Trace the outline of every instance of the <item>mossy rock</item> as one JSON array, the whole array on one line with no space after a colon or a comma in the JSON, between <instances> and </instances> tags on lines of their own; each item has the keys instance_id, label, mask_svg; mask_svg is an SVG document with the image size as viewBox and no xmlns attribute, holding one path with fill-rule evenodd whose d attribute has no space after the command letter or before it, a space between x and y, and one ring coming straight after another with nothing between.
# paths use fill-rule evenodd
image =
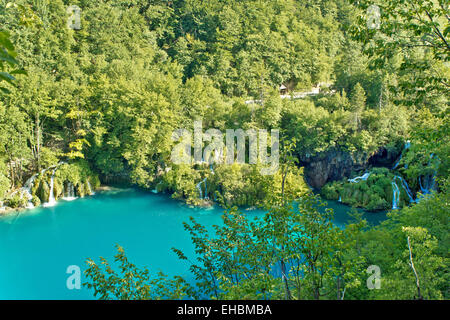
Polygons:
<instances>
[{"instance_id":1,"label":"mossy rock","mask_svg":"<svg viewBox=\"0 0 450 320\"><path fill-rule=\"evenodd\" d=\"M35 196L34 195L31 201L35 207L40 206L41 204L41 199L40 201L39 197Z\"/></svg>"},{"instance_id":2,"label":"mossy rock","mask_svg":"<svg viewBox=\"0 0 450 320\"><path fill-rule=\"evenodd\" d=\"M45 180L41 179L37 188L35 195L39 198L42 203L48 202L50 193L50 188L48 184Z\"/></svg>"},{"instance_id":3,"label":"mossy rock","mask_svg":"<svg viewBox=\"0 0 450 320\"><path fill-rule=\"evenodd\" d=\"M356 183L351 183L346 180L326 184L321 191L322 196L329 200L337 200L340 196L342 203L350 205L365 208L369 210L387 210L392 207L393 193L392 182L394 179L394 175L386 168L373 168L370 175L366 181L362 180ZM397 184L400 190L399 199L399 208L409 204L409 197L398 180Z\"/></svg>"},{"instance_id":4,"label":"mossy rock","mask_svg":"<svg viewBox=\"0 0 450 320\"><path fill-rule=\"evenodd\" d=\"M58 199L64 196L64 185L60 180L55 178L54 181L54 191L55 199Z\"/></svg>"},{"instance_id":5,"label":"mossy rock","mask_svg":"<svg viewBox=\"0 0 450 320\"><path fill-rule=\"evenodd\" d=\"M325 199L332 200L338 200L339 198L338 186L334 183L335 184L326 184L321 190L321 194Z\"/></svg>"},{"instance_id":6,"label":"mossy rock","mask_svg":"<svg viewBox=\"0 0 450 320\"><path fill-rule=\"evenodd\" d=\"M84 185L83 183L79 183L74 186L76 194L80 197L84 197L86 193L85 192Z\"/></svg>"},{"instance_id":7,"label":"mossy rock","mask_svg":"<svg viewBox=\"0 0 450 320\"><path fill-rule=\"evenodd\" d=\"M94 191L100 187L101 183L99 177L97 176L99 175L93 174L89 177L91 185L91 186L93 190L91 191Z\"/></svg>"},{"instance_id":8,"label":"mossy rock","mask_svg":"<svg viewBox=\"0 0 450 320\"><path fill-rule=\"evenodd\" d=\"M85 192L85 196L86 196L90 195L93 191L92 189L92 185L88 185L91 183L89 181L85 181L83 184L83 189Z\"/></svg>"},{"instance_id":9,"label":"mossy rock","mask_svg":"<svg viewBox=\"0 0 450 320\"><path fill-rule=\"evenodd\" d=\"M26 206L27 202L27 200L18 193L15 194L15 195L5 200L4 203L7 206L13 208L22 208Z\"/></svg>"}]
</instances>

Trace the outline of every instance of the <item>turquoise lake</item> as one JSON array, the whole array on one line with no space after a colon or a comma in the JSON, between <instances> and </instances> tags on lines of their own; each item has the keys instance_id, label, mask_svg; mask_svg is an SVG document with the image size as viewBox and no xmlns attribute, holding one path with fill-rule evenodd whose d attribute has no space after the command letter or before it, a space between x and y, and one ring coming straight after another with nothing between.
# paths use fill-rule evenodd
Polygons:
<instances>
[{"instance_id":1,"label":"turquoise lake","mask_svg":"<svg viewBox=\"0 0 450 320\"><path fill-rule=\"evenodd\" d=\"M179 260L170 248L175 247L182 250L189 256L193 257L193 247L188 233L184 230L182 222L187 222L191 216L204 226L220 225L223 210L219 208L202 209L189 207L164 195L149 193L134 189L120 189L100 192L95 195L73 201L59 201L56 206L47 208L38 208L0 218L0 299L94 299L92 292L83 287L79 290L68 290L65 283L69 276L66 272L68 266L77 265L84 271L86 258L92 258L98 263L100 255L111 261L116 251L115 244L120 244L125 250L130 261L140 267L146 266L152 273L160 270L169 275L180 275L189 280L189 263ZM335 223L342 227L348 220L349 207L330 201L329 206L335 210ZM365 218L372 224L376 224L385 219L385 213L365 213ZM249 218L261 216L263 211L245 211ZM83 275L82 283L87 280Z\"/></svg>"}]
</instances>

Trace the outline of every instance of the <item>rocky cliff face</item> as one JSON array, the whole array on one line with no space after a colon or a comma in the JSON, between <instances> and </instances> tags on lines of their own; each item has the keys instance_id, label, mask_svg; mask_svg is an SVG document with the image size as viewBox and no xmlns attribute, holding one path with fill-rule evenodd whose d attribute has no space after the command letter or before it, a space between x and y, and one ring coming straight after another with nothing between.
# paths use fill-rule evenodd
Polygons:
<instances>
[{"instance_id":1,"label":"rocky cliff face","mask_svg":"<svg viewBox=\"0 0 450 320\"><path fill-rule=\"evenodd\" d=\"M346 151L335 149L334 148L325 152L312 156L299 156L300 166L304 166L305 170L305 177L309 185L313 188L319 189L324 186L327 182L339 180L350 177L351 173L361 171L367 169L369 165L376 166L386 166L393 165L397 158L400 156L401 152L395 150L389 151L384 148L380 148L378 151L371 155L363 153L353 155Z\"/></svg>"}]
</instances>

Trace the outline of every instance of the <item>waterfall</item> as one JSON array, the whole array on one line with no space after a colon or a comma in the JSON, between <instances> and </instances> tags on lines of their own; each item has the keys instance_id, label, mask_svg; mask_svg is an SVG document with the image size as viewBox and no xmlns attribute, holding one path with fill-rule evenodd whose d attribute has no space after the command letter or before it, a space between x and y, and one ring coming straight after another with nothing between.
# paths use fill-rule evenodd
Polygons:
<instances>
[{"instance_id":1,"label":"waterfall","mask_svg":"<svg viewBox=\"0 0 450 320\"><path fill-rule=\"evenodd\" d=\"M392 185L393 193L392 208L393 210L398 209L399 202L400 198L400 191L396 183L395 182L395 177L394 179L391 183Z\"/></svg>"},{"instance_id":2,"label":"waterfall","mask_svg":"<svg viewBox=\"0 0 450 320\"><path fill-rule=\"evenodd\" d=\"M396 169L398 166L401 160L403 155L403 151L407 150L408 149L409 149L411 144L409 140L405 143L403 150L402 153L401 153L399 158L392 168L392 170Z\"/></svg>"},{"instance_id":3,"label":"waterfall","mask_svg":"<svg viewBox=\"0 0 450 320\"><path fill-rule=\"evenodd\" d=\"M54 176L57 168L55 167L53 170L50 183L50 191L49 198L48 202L43 204L44 207L51 207L55 205L56 203L56 201L54 195Z\"/></svg>"},{"instance_id":4,"label":"waterfall","mask_svg":"<svg viewBox=\"0 0 450 320\"><path fill-rule=\"evenodd\" d=\"M26 208L30 209L34 208L34 206L32 202L32 188L35 180L37 176L37 174L36 174L29 178L21 189L22 191L22 198L24 194L27 198L28 202Z\"/></svg>"},{"instance_id":5,"label":"waterfall","mask_svg":"<svg viewBox=\"0 0 450 320\"><path fill-rule=\"evenodd\" d=\"M342 202L341 196L339 196L338 202Z\"/></svg>"},{"instance_id":6,"label":"waterfall","mask_svg":"<svg viewBox=\"0 0 450 320\"><path fill-rule=\"evenodd\" d=\"M415 200L414 199L413 194L409 187L408 182L407 184L406 180L399 176L395 176L393 180L399 179L403 188L408 196L410 201L410 203L413 203L417 201Z\"/></svg>"},{"instance_id":7,"label":"waterfall","mask_svg":"<svg viewBox=\"0 0 450 320\"><path fill-rule=\"evenodd\" d=\"M392 170L396 169L398 166L402 158L402 153L399 158L392 168Z\"/></svg>"},{"instance_id":8,"label":"waterfall","mask_svg":"<svg viewBox=\"0 0 450 320\"><path fill-rule=\"evenodd\" d=\"M89 181L87 181L88 191L89 195L93 195L96 193L92 192L92 190L91 185Z\"/></svg>"},{"instance_id":9,"label":"waterfall","mask_svg":"<svg viewBox=\"0 0 450 320\"><path fill-rule=\"evenodd\" d=\"M364 175L356 177L352 179L348 179L348 181L352 183L356 183L360 181L361 180L365 180L363 181L367 180L371 173L365 173Z\"/></svg>"},{"instance_id":10,"label":"waterfall","mask_svg":"<svg viewBox=\"0 0 450 320\"><path fill-rule=\"evenodd\" d=\"M425 177L424 178L424 184L422 184L422 180L420 176L419 175L418 181L419 179L419 186L421 190L421 193L424 195L430 194L435 187L435 175L433 174L434 175L429 175Z\"/></svg>"},{"instance_id":11,"label":"waterfall","mask_svg":"<svg viewBox=\"0 0 450 320\"><path fill-rule=\"evenodd\" d=\"M70 182L68 182L67 185L67 189L66 196L62 199L68 201L72 201L78 198L75 196L74 185Z\"/></svg>"},{"instance_id":12,"label":"waterfall","mask_svg":"<svg viewBox=\"0 0 450 320\"><path fill-rule=\"evenodd\" d=\"M420 175L418 179L419 181L419 186L422 194L425 195L430 194L434 189L435 191L435 186L436 180L435 182L435 177L437 173L437 172L436 168L433 172L434 173L423 177L423 183L422 185L422 180ZM434 156L433 152L430 156L430 159L428 163L428 167L432 166L431 161Z\"/></svg>"},{"instance_id":13,"label":"waterfall","mask_svg":"<svg viewBox=\"0 0 450 320\"><path fill-rule=\"evenodd\" d=\"M202 182L203 181L199 182L196 186L197 190L198 189L199 193L199 197L200 199L204 198L202 196L202 191L200 186Z\"/></svg>"},{"instance_id":14,"label":"waterfall","mask_svg":"<svg viewBox=\"0 0 450 320\"><path fill-rule=\"evenodd\" d=\"M393 191L393 202L392 209L398 209L398 207L400 199L400 190L397 184L396 185L396 180L399 179L401 183L402 188L404 189L409 198L411 204L412 203L418 202L414 198L412 193L406 180L399 176L395 176L393 179L392 183Z\"/></svg>"},{"instance_id":15,"label":"waterfall","mask_svg":"<svg viewBox=\"0 0 450 320\"><path fill-rule=\"evenodd\" d=\"M410 189L408 184L407 184L406 180L405 180L399 176L396 176L396 178L400 179L402 183L402 185L410 200L410 203L416 202L413 197L413 195Z\"/></svg>"},{"instance_id":16,"label":"waterfall","mask_svg":"<svg viewBox=\"0 0 450 320\"><path fill-rule=\"evenodd\" d=\"M207 199L207 178L205 178L197 184L196 187L198 189L199 193L200 199ZM203 197L202 189L201 188L201 184L204 183L205 185L205 196Z\"/></svg>"}]
</instances>

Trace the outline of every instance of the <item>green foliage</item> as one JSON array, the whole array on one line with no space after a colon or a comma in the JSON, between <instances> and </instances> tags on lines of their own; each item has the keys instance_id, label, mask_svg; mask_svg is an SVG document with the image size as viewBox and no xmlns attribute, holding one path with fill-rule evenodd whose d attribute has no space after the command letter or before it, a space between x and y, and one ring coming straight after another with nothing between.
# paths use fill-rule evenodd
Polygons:
<instances>
[{"instance_id":1,"label":"green foliage","mask_svg":"<svg viewBox=\"0 0 450 320\"><path fill-rule=\"evenodd\" d=\"M96 264L93 260L89 259L87 261L88 268L84 272L87 277L93 281L83 284L88 288L93 290L95 296L102 300L114 299L121 300L140 300L181 299L185 298L185 289L187 286L184 280L179 277L174 277L174 279L170 279L160 271L155 276L151 276L148 269L141 270L129 262L122 247L117 246L117 253L114 258L115 263L119 265L119 273L113 270L113 266L108 263L106 259L100 257L101 265Z\"/></svg>"},{"instance_id":2,"label":"green foliage","mask_svg":"<svg viewBox=\"0 0 450 320\"><path fill-rule=\"evenodd\" d=\"M280 172L273 175L263 175L260 173L261 165L235 164L230 165L219 165L214 167L214 174L208 165L202 165L201 168L194 168L188 165L174 165L164 172L155 186L158 192L165 191L172 193L172 197L183 200L190 204L200 205L206 202L199 198L199 191L197 188L197 184L206 178L207 190L205 195L205 186L201 184L202 196L211 200L216 199L218 195L223 198L224 203L228 206L256 206L260 207L264 206L264 200L271 194L278 191L281 180ZM308 190L308 188L303 178L303 173L302 169L297 169L292 172L290 172L286 180L286 189L298 198Z\"/></svg>"},{"instance_id":3,"label":"green foliage","mask_svg":"<svg viewBox=\"0 0 450 320\"><path fill-rule=\"evenodd\" d=\"M20 192L19 192L7 198L4 202L5 205L12 208L20 208L25 207L27 200L23 197L21 196Z\"/></svg>"},{"instance_id":4,"label":"green foliage","mask_svg":"<svg viewBox=\"0 0 450 320\"><path fill-rule=\"evenodd\" d=\"M188 285L180 278L173 279L178 286L164 278L159 282L132 287L141 279L138 269L127 261L122 250L116 259L126 261L120 277L112 270L106 260L102 260L105 272L88 259L88 287L93 288L99 297L104 299L118 297L133 299L149 299L147 292L163 290L168 298L176 291L175 300L181 296L197 299L349 299L419 299L414 272L410 264L410 251L406 240L410 238L412 260L420 282L420 296L424 299L448 299L448 231L449 224L448 193L433 195L414 205L389 213L389 219L376 228L369 228L359 214L354 214L354 221L341 230L332 224L333 212L329 209L322 213L317 210L322 204L318 197L304 196L293 207L289 201L282 206L276 204L284 203L281 193L268 202L269 210L263 218L249 219L235 207L227 208L223 217L223 225L214 227L214 233L192 219L183 225L190 235L195 248L195 259L189 257L179 250L173 249L180 259L191 262L191 272L196 280L195 284ZM378 265L381 271L381 289L369 291L365 284L367 279L366 268L370 265Z\"/></svg>"},{"instance_id":5,"label":"green foliage","mask_svg":"<svg viewBox=\"0 0 450 320\"><path fill-rule=\"evenodd\" d=\"M4 30L0 30L0 83L6 82L11 85L15 85L14 84L15 79L14 74L24 73L24 71L18 69L7 72L7 70L16 67L19 63L15 58L17 54L16 53L13 45L10 39L10 34ZM10 92L7 88L2 85L0 88L1 93L8 93Z\"/></svg>"},{"instance_id":6,"label":"green foliage","mask_svg":"<svg viewBox=\"0 0 450 320\"><path fill-rule=\"evenodd\" d=\"M351 1L361 9L359 17L351 28L351 32L355 38L365 44L366 52L373 57L373 67L379 69L392 66L392 58L400 61L395 68L400 76L398 85L403 93L397 99L402 100L410 105L432 101L448 91L449 69L447 63L449 58L448 19L448 2L441 0L437 1L431 0L421 1L417 0L407 1L387 0L389 1ZM367 16L365 12L368 6L374 4L378 5L381 13L379 28L371 29L367 28Z\"/></svg>"},{"instance_id":7,"label":"green foliage","mask_svg":"<svg viewBox=\"0 0 450 320\"><path fill-rule=\"evenodd\" d=\"M116 298L135 299L145 299L152 298L150 292L163 289L169 299L176 292L175 298L183 296L199 299L209 298L218 299L298 299L342 298L343 292L359 287L362 282L364 259L358 254L357 235L365 223L353 224L344 232L331 224L332 212L328 210L324 216L316 208L321 205L317 197L307 197L301 198L296 209L289 205L284 207L272 208L264 218L249 220L234 207L228 208L223 216L223 226L215 226L214 236L210 235L207 229L192 218L190 223L184 223L185 229L190 233L197 257L193 261L177 248L172 250L183 260L187 260L192 264L190 269L196 280L195 286L183 286L185 281L177 277L171 283L165 279L148 283L148 271L141 271L129 263L121 249L115 259L121 263L122 277L116 274L106 260L102 259L103 270L89 259L86 274L90 281L86 285L94 290L95 294L102 299ZM281 277L276 275L280 271L286 275Z\"/></svg>"},{"instance_id":8,"label":"green foliage","mask_svg":"<svg viewBox=\"0 0 450 320\"><path fill-rule=\"evenodd\" d=\"M393 195L392 188L392 182L395 176L385 168L373 168L370 172L370 177L366 180L360 180L356 183L352 183L345 180L329 183L321 189L321 193L324 198L332 200L338 200L340 197L342 202L351 206L362 207L368 210L374 211L379 210L387 210L391 208ZM404 206L409 203L409 199L402 187L399 180L398 182L400 191L400 197L399 206Z\"/></svg>"},{"instance_id":9,"label":"green foliage","mask_svg":"<svg viewBox=\"0 0 450 320\"><path fill-rule=\"evenodd\" d=\"M103 259L103 269L91 261L87 273L99 298L142 299L209 297L228 299L274 299L345 298L356 299L373 298L404 299L417 297L414 276L409 266L406 240L409 236L424 298L448 298L448 257L449 122L448 117L448 9L446 1L374 1L382 8L380 29L367 29L365 11L373 1L274 1L224 1L220 0L154 1L75 1L82 9L82 29L67 29L67 0L17 0L6 8L0 5L0 91L9 93L0 96L0 199L15 193L33 173L39 173L32 190L34 204L48 201L53 166L66 160L55 172L54 195L60 198L70 181L81 197L100 185L99 175L106 181L122 179L143 188L170 192L174 197L195 205L205 205L195 185L206 178L209 200L217 197L227 209L223 225L211 236L193 220L187 227L199 255L191 270L198 280L198 292L179 278L169 279L161 274L152 277L128 262L121 248L116 258L124 273L119 274ZM388 222L377 229L365 230L361 220L340 231L331 223L332 213L318 214L319 200L306 195L308 189L303 179L303 168L297 168L295 159L305 159L336 150L348 152L361 165L380 148L397 149L409 138L412 147L404 152L398 170L416 194L419 177L435 175L438 182L437 192L408 208L409 199L401 187L400 210L392 213ZM194 120L202 120L204 128L281 129L283 140L297 143L284 145L279 171L271 177L259 174L260 165L216 165L213 174L207 165L172 165L169 160L173 144L171 133L178 128L191 129ZM328 184L321 190L324 197L377 211L391 208L393 172L375 168L368 180L352 184L342 181ZM377 264L383 269L384 289L366 292L363 266ZM315 97L282 100L278 90L282 83L294 94L320 84L325 89ZM265 218L251 223L234 206L260 206L269 210ZM4 203L15 208L27 203L17 192ZM275 277L269 270L281 269L285 277ZM18 69L17 56L28 74ZM244 104L251 97L261 101Z\"/></svg>"},{"instance_id":10,"label":"green foliage","mask_svg":"<svg viewBox=\"0 0 450 320\"><path fill-rule=\"evenodd\" d=\"M3 174L0 174L0 199L4 199L5 196L10 187L10 182L8 178Z\"/></svg>"}]
</instances>

